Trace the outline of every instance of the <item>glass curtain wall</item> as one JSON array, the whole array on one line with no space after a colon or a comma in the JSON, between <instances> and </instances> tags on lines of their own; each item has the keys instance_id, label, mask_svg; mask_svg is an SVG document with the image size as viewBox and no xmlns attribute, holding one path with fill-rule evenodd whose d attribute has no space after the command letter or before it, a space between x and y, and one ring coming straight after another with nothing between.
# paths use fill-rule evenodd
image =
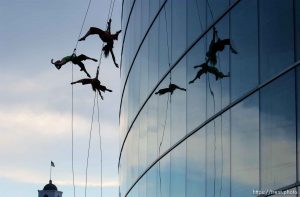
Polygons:
<instances>
[{"instance_id":1,"label":"glass curtain wall","mask_svg":"<svg viewBox=\"0 0 300 197\"><path fill-rule=\"evenodd\" d=\"M299 185L299 165L300 84L300 69L298 62L300 55L300 4L298 0L152 0L131 0L123 2L122 26L124 34L121 66L122 92L120 110L120 158L119 162L120 186L120 196L175 197L192 197L196 196L211 197L259 196L259 192L270 190L289 190L295 194Z\"/></svg>"}]
</instances>

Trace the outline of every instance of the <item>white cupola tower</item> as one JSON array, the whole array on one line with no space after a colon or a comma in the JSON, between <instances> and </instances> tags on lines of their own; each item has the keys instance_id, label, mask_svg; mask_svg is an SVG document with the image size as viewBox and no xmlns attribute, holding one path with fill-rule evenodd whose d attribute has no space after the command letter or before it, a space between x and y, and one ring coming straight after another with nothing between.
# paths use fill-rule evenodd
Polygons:
<instances>
[{"instance_id":1,"label":"white cupola tower","mask_svg":"<svg viewBox=\"0 0 300 197\"><path fill-rule=\"evenodd\" d=\"M62 194L63 192L57 190L57 187L53 184L52 183L52 179L51 181L50 179L48 184L44 186L43 190L38 190L38 197L62 197Z\"/></svg>"}]
</instances>

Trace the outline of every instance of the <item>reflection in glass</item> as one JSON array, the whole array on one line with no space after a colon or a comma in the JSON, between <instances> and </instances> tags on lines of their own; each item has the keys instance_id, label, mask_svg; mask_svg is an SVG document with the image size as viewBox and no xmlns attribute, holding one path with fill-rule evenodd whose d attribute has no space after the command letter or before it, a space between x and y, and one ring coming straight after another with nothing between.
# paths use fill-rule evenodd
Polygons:
<instances>
[{"instance_id":1,"label":"reflection in glass","mask_svg":"<svg viewBox=\"0 0 300 197\"><path fill-rule=\"evenodd\" d=\"M148 166L156 159L158 152L158 106L158 97L154 96L149 100L147 107L147 153L147 166Z\"/></svg>"},{"instance_id":2,"label":"reflection in glass","mask_svg":"<svg viewBox=\"0 0 300 197\"><path fill-rule=\"evenodd\" d=\"M148 89L148 72L149 68L148 59L148 52L149 48L148 43L148 36L144 41L143 45L139 53L139 58L141 61L139 63L141 67L140 70L140 83L135 83L140 85L140 104L144 103L149 94Z\"/></svg>"},{"instance_id":3,"label":"reflection in glass","mask_svg":"<svg viewBox=\"0 0 300 197\"><path fill-rule=\"evenodd\" d=\"M230 197L230 144L229 113L226 113L209 123L206 127L206 172L206 191L207 196L215 196Z\"/></svg>"},{"instance_id":4,"label":"reflection in glass","mask_svg":"<svg viewBox=\"0 0 300 197\"><path fill-rule=\"evenodd\" d=\"M171 2L172 6L171 11L172 9L172 16L171 21L167 21L167 23L172 23L171 28L172 26L172 31L167 33L172 36L172 42L170 46L172 46L172 63L176 61L186 48L186 5L187 1L179 0L172 0Z\"/></svg>"},{"instance_id":5,"label":"reflection in glass","mask_svg":"<svg viewBox=\"0 0 300 197\"><path fill-rule=\"evenodd\" d=\"M187 86L187 90L186 94L187 98L187 132L189 132L198 126L203 122L205 121L206 117L206 78L204 75L201 79L192 84L188 84ZM198 64L204 59L205 59L205 51L206 53L204 42L202 39L189 53L187 57L187 81L191 80L195 75L196 71L197 70L193 67Z\"/></svg>"},{"instance_id":6,"label":"reflection in glass","mask_svg":"<svg viewBox=\"0 0 300 197\"><path fill-rule=\"evenodd\" d=\"M169 154L164 157L157 163L158 167L158 171L157 190L157 196L160 197L170 196L170 181L171 183L170 176L170 156Z\"/></svg>"},{"instance_id":7,"label":"reflection in glass","mask_svg":"<svg viewBox=\"0 0 300 197\"><path fill-rule=\"evenodd\" d=\"M260 114L260 130L261 140L260 144L261 148L261 189L276 189L287 185L292 184L296 181L296 146L295 103L295 83L294 72L289 72L266 87L261 90L260 107L261 105Z\"/></svg>"},{"instance_id":8,"label":"reflection in glass","mask_svg":"<svg viewBox=\"0 0 300 197\"><path fill-rule=\"evenodd\" d=\"M170 181L171 179L170 188L170 196L175 197L185 197L186 181L186 142L183 142L178 146L170 153L171 155L171 168Z\"/></svg>"},{"instance_id":9,"label":"reflection in glass","mask_svg":"<svg viewBox=\"0 0 300 197\"><path fill-rule=\"evenodd\" d=\"M297 142L298 142L297 144L298 148L297 146L298 156L298 166L297 166L299 170L300 168L300 103L299 105L300 101L300 84L299 86L300 82L300 69L299 66L296 70L296 86L297 90L296 88L297 94L296 92L297 96L297 109L298 107L297 112L297 138L298 136ZM298 169L298 178L300 174L300 172Z\"/></svg>"},{"instance_id":10,"label":"reflection in glass","mask_svg":"<svg viewBox=\"0 0 300 197\"><path fill-rule=\"evenodd\" d=\"M226 10L229 6L229 0L207 0L207 24L210 25Z\"/></svg>"},{"instance_id":11,"label":"reflection in glass","mask_svg":"<svg viewBox=\"0 0 300 197\"><path fill-rule=\"evenodd\" d=\"M258 190L259 188L259 121L258 94L256 93L237 105L231 109L231 155L231 179L232 197L249 196L249 197L253 196L253 189Z\"/></svg>"},{"instance_id":12,"label":"reflection in glass","mask_svg":"<svg viewBox=\"0 0 300 197\"><path fill-rule=\"evenodd\" d=\"M296 23L295 29L296 27L296 53L297 51L296 57L297 55L296 59L299 60L300 58L300 2L298 1L294 1L295 3L295 23L296 21L295 25Z\"/></svg>"},{"instance_id":13,"label":"reflection in glass","mask_svg":"<svg viewBox=\"0 0 300 197\"><path fill-rule=\"evenodd\" d=\"M142 18L141 21L142 19L141 28L141 35L144 36L146 32L146 31L148 28L150 23L149 22L149 13L150 9L149 7L150 1L148 0L141 0L141 9L142 15L141 13ZM153 2L152 0L151 3Z\"/></svg>"},{"instance_id":14,"label":"reflection in glass","mask_svg":"<svg viewBox=\"0 0 300 197\"><path fill-rule=\"evenodd\" d=\"M220 109L229 104L229 83L230 77L227 77L220 80L216 81L214 75L210 74L206 74L207 80L207 117L211 116L220 110ZM217 62L215 66L219 70L223 73L228 74L229 72L229 48L228 46L224 48L224 50L217 53ZM215 27L218 32L218 36L223 39L228 38L229 38L229 17L224 17ZM210 43L213 38L213 30L211 30L207 35L207 51L208 51L210 44Z\"/></svg>"},{"instance_id":15,"label":"reflection in glass","mask_svg":"<svg viewBox=\"0 0 300 197\"><path fill-rule=\"evenodd\" d=\"M201 194L205 197L205 170L206 172L205 163L205 156L206 148L205 150L206 144L205 138L206 132L205 134L205 129L201 129L187 140L187 158L186 185L186 196L189 197L193 197L198 195Z\"/></svg>"},{"instance_id":16,"label":"reflection in glass","mask_svg":"<svg viewBox=\"0 0 300 197\"><path fill-rule=\"evenodd\" d=\"M157 193L157 188L158 172L158 164L157 164L151 168L147 173L146 175L147 179L147 191L146 196L149 197L153 197L160 196ZM140 196L145 196L145 194L141 194Z\"/></svg>"},{"instance_id":17,"label":"reflection in glass","mask_svg":"<svg viewBox=\"0 0 300 197\"><path fill-rule=\"evenodd\" d=\"M158 24L159 26L158 20L152 27L149 33L149 49L148 51L149 55L148 59L149 63L148 70L148 92L150 93L156 84L158 80L158 68L159 64L158 59L159 52L160 50L158 48L159 44L159 40L158 36L159 31Z\"/></svg>"},{"instance_id":18,"label":"reflection in glass","mask_svg":"<svg viewBox=\"0 0 300 197\"><path fill-rule=\"evenodd\" d=\"M188 28L187 35L187 46L188 46L193 43L196 38L206 29L206 10L205 8L206 0L190 0L187 4L187 30Z\"/></svg>"},{"instance_id":19,"label":"reflection in glass","mask_svg":"<svg viewBox=\"0 0 300 197\"><path fill-rule=\"evenodd\" d=\"M258 82L258 43L257 26L258 28L257 19L257 1L241 1L237 6L231 13L231 37L233 41L235 47L238 52L238 55L232 54L231 57L231 72L230 70L231 78L231 100L234 100L241 96L255 86Z\"/></svg>"},{"instance_id":20,"label":"reflection in glass","mask_svg":"<svg viewBox=\"0 0 300 197\"><path fill-rule=\"evenodd\" d=\"M171 125L171 121L170 98L170 94L165 94L167 95L161 96L154 95L159 98L158 99L158 140L157 138L158 142L157 144L158 148L158 156L165 151L170 147L170 142L171 128L170 123ZM169 84L169 80L164 80L166 81L163 81L159 87L159 88L167 86ZM168 77L165 79L169 79Z\"/></svg>"},{"instance_id":21,"label":"reflection in glass","mask_svg":"<svg viewBox=\"0 0 300 197\"><path fill-rule=\"evenodd\" d=\"M294 48L293 9L293 0L264 0L259 2L260 11L259 9L260 19L260 33L259 31L260 39L260 76L262 82L269 79L273 76L277 74L284 68L290 66L294 59Z\"/></svg>"},{"instance_id":22,"label":"reflection in glass","mask_svg":"<svg viewBox=\"0 0 300 197\"><path fill-rule=\"evenodd\" d=\"M147 120L147 108L144 108L141 113L139 117L140 123L138 126L139 132L137 132L138 136L139 145L140 146L136 147L139 151L138 157L139 163L139 168L138 173L139 175L144 172L147 167L147 128L148 121ZM136 157L137 157L137 155L133 156Z\"/></svg>"},{"instance_id":23,"label":"reflection in glass","mask_svg":"<svg viewBox=\"0 0 300 197\"><path fill-rule=\"evenodd\" d=\"M171 8L171 1L167 1L159 16L159 28L158 26L159 32L159 45L158 50L159 58L158 56L159 64L159 79L166 73L169 68L169 63L171 63L169 59L171 58Z\"/></svg>"},{"instance_id":24,"label":"reflection in glass","mask_svg":"<svg viewBox=\"0 0 300 197\"><path fill-rule=\"evenodd\" d=\"M158 11L159 7L159 1L161 0L149 0L149 5L150 9L149 16L150 22L153 20ZM143 1L145 0L140 0Z\"/></svg>"},{"instance_id":25,"label":"reflection in glass","mask_svg":"<svg viewBox=\"0 0 300 197\"><path fill-rule=\"evenodd\" d=\"M172 93L170 98L171 114L171 145L175 144L176 142L186 135L186 91L181 91L183 90L176 89L173 94ZM184 58L179 64L170 74L171 78L171 82L177 85L182 88L186 89L186 59ZM170 80L168 79L166 78L166 80Z\"/></svg>"}]
</instances>

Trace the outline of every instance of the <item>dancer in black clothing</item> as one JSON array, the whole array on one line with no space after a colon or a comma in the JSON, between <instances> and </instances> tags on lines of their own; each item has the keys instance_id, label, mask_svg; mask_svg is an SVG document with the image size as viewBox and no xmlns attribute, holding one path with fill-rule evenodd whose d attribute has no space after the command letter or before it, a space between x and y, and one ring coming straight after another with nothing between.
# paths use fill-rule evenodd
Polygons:
<instances>
[{"instance_id":1,"label":"dancer in black clothing","mask_svg":"<svg viewBox=\"0 0 300 197\"><path fill-rule=\"evenodd\" d=\"M89 60L93 60L91 61L97 62L97 60L93 58L91 58L83 54L76 56L76 54L71 54L73 55L67 56L65 57L60 60L55 61L55 63L53 59L51 59L51 63L55 65L55 66L58 70L64 65L69 62L71 62L79 66L81 71L84 71L87 75L89 78L90 76L85 67L82 61Z\"/></svg>"},{"instance_id":2,"label":"dancer in black clothing","mask_svg":"<svg viewBox=\"0 0 300 197\"><path fill-rule=\"evenodd\" d=\"M106 57L111 53L112 58L116 67L119 67L117 63L116 62L113 50L114 40L118 40L118 35L120 34L121 30L117 31L115 34L111 34L111 19L110 19L107 24L108 24L107 30L105 31L96 27L91 27L88 31L83 37L78 40L81 41L85 40L88 36L93 35L98 35L102 41L106 43L106 44L102 49L104 52L105 57Z\"/></svg>"},{"instance_id":3,"label":"dancer in black clothing","mask_svg":"<svg viewBox=\"0 0 300 197\"><path fill-rule=\"evenodd\" d=\"M103 92L107 91L111 92L113 91L107 88L106 87L106 86L101 85L101 83L98 78L99 73L99 69L97 69L96 77L92 79L91 78L87 78L81 79L77 81L71 83L72 85L78 83L82 83L82 85L91 84L93 91L98 91L101 98L103 101L103 95L102 97L101 91Z\"/></svg>"},{"instance_id":4,"label":"dancer in black clothing","mask_svg":"<svg viewBox=\"0 0 300 197\"><path fill-rule=\"evenodd\" d=\"M217 80L221 79L225 77L229 77L229 74L227 75L224 74L220 71L214 66L210 66L208 65L208 61L200 65L194 66L194 68L198 68L201 67L201 68L198 72L194 79L189 82L189 84L194 83L196 79L200 79L200 78L203 74L210 73L214 75L215 75L215 79Z\"/></svg>"},{"instance_id":5,"label":"dancer in black clothing","mask_svg":"<svg viewBox=\"0 0 300 197\"><path fill-rule=\"evenodd\" d=\"M186 89L180 87L174 84L170 83L168 88L164 88L157 91L155 94L164 95L162 94L169 93L170 91L171 95L172 95L175 90L176 89L183 90L181 91L186 91Z\"/></svg>"},{"instance_id":6,"label":"dancer in black clothing","mask_svg":"<svg viewBox=\"0 0 300 197\"><path fill-rule=\"evenodd\" d=\"M223 51L226 45L228 45L229 46L232 53L237 54L237 51L232 47L231 40L229 39L219 39L217 31L214 26L213 29L213 38L211 42L209 47L209 51L206 53L206 57L208 61L210 61L212 65L216 65L217 61L217 52L219 51Z\"/></svg>"}]
</instances>

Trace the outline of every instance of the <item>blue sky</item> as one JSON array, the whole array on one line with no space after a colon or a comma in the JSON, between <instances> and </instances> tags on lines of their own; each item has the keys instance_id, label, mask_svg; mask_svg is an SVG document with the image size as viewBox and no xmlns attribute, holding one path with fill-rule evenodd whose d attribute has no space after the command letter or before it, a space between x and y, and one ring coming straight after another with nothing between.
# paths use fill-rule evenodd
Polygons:
<instances>
[{"instance_id":1,"label":"blue sky","mask_svg":"<svg viewBox=\"0 0 300 197\"><path fill-rule=\"evenodd\" d=\"M39 192L49 180L49 170L50 160L53 160L56 166L53 170L52 177L54 183L63 193L64 197L72 197L71 147L71 64L67 64L58 71L50 62L50 58L59 59L72 53L89 0L53 0L49 1L41 0L0 0L0 22L1 26L0 37L1 42L0 47L1 70L0 99L0 174L1 196L37 196ZM117 164L119 145L118 107L120 100L120 81L119 70L114 67L111 57L102 60L99 79L105 85L114 91L104 93L104 101L100 101L100 113L103 154L103 196L118 196L118 183ZM88 136L92 111L94 94L89 86L75 85L74 90L74 151L76 196L83 196L84 192L85 170L88 142ZM99 140L95 123L92 135L89 174L88 178L89 184L87 196L99 196L100 190L100 163ZM83 31L84 34L90 26L105 28L110 0L93 0ZM93 36L78 44L77 54L85 54L98 60L102 43L98 37ZM112 32L120 29L121 0L116 0L112 20ZM85 65L91 76L95 75L97 64L86 60ZM120 60L120 51L123 35L121 34L114 50L118 63ZM74 66L74 80L86 77L84 73L79 71L79 67Z\"/></svg>"}]
</instances>

